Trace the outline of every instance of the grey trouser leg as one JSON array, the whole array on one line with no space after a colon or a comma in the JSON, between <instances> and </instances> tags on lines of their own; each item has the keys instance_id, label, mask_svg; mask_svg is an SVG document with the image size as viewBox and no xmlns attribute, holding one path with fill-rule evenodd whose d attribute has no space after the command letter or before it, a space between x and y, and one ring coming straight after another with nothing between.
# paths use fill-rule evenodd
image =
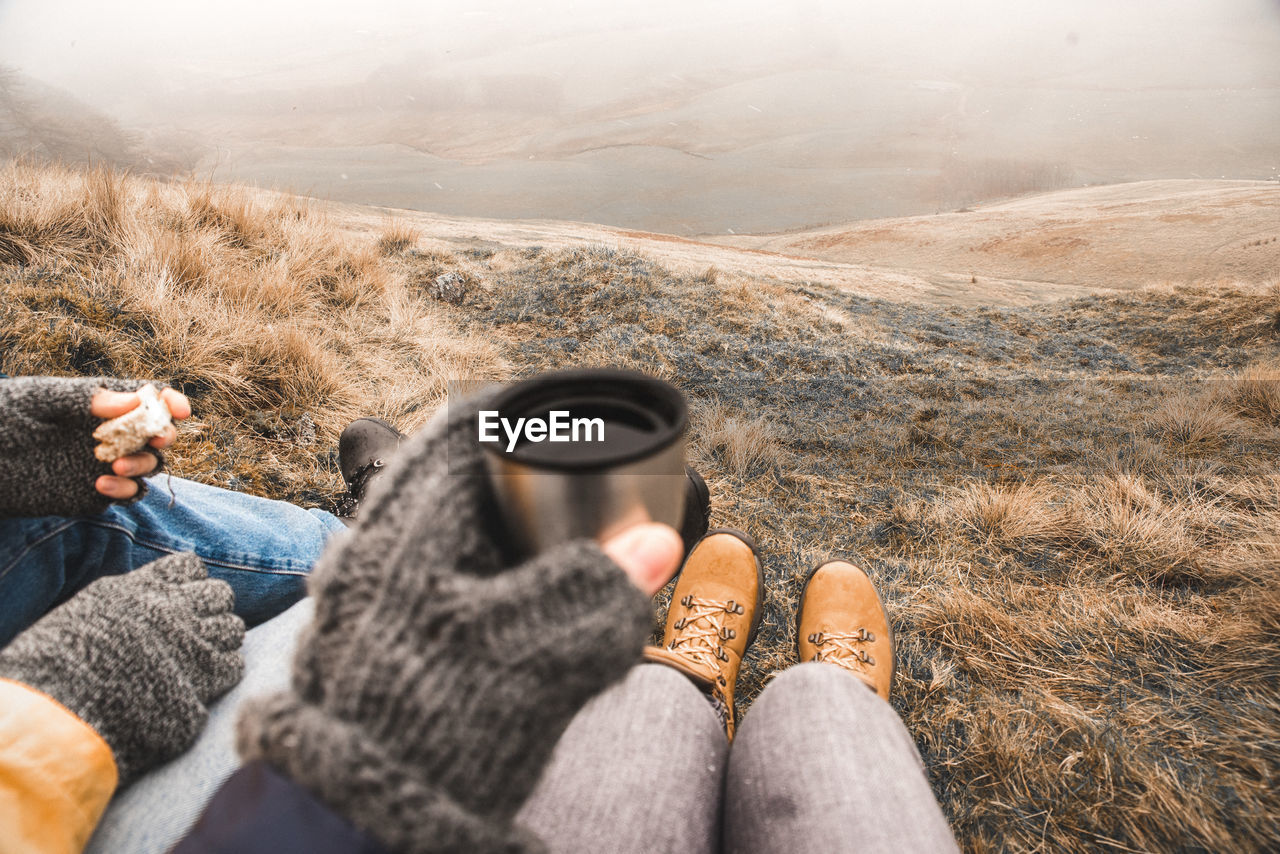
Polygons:
<instances>
[{"instance_id":1,"label":"grey trouser leg","mask_svg":"<svg viewBox=\"0 0 1280 854\"><path fill-rule=\"evenodd\" d=\"M812 663L793 666L774 679L755 701L735 737L726 780L724 828L725 851L755 854L822 854L826 852L942 852L958 850L953 836L928 783L918 752L896 713L857 677L833 665Z\"/></svg>"},{"instance_id":2,"label":"grey trouser leg","mask_svg":"<svg viewBox=\"0 0 1280 854\"><path fill-rule=\"evenodd\" d=\"M562 737L539 784L515 820L540 835L551 852L607 852L611 854L677 852L716 852L719 848L720 806L728 748L725 734L708 700L686 677L663 665L645 664L634 667L623 681L595 698L578 713Z\"/></svg>"}]
</instances>

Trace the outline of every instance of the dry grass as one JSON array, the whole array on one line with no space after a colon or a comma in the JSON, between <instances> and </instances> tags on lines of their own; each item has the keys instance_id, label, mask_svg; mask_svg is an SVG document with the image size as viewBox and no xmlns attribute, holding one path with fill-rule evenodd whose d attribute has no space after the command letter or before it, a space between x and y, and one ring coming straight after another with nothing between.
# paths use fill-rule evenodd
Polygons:
<instances>
[{"instance_id":1,"label":"dry grass","mask_svg":"<svg viewBox=\"0 0 1280 854\"><path fill-rule=\"evenodd\" d=\"M1209 395L1196 396L1181 394L1166 399L1153 414L1150 420L1153 427L1171 442L1186 446L1211 446L1220 445L1240 435L1243 425L1220 402Z\"/></svg>"},{"instance_id":2,"label":"dry grass","mask_svg":"<svg viewBox=\"0 0 1280 854\"><path fill-rule=\"evenodd\" d=\"M10 163L0 174L0 256L5 298L0 308L6 345L3 370L15 374L102 374L164 378L191 396L198 420L170 457L173 472L258 492L324 504L342 487L330 453L339 430L354 417L373 412L411 429L427 417L444 394L445 380L457 376L499 378L505 369L495 350L482 338L461 334L441 319L438 307L415 297L403 274L382 258L382 238L373 246L344 238L314 209L295 199L261 200L243 189L199 183L163 185L131 179L103 169L82 171ZM315 423L318 442L305 447L293 440L307 420Z\"/></svg>"},{"instance_id":3,"label":"dry grass","mask_svg":"<svg viewBox=\"0 0 1280 854\"><path fill-rule=\"evenodd\" d=\"M1224 397L1224 402L1242 417L1249 418L1274 427L1280 427L1280 359L1252 366L1226 384L1219 392Z\"/></svg>"},{"instance_id":4,"label":"dry grass","mask_svg":"<svg viewBox=\"0 0 1280 854\"><path fill-rule=\"evenodd\" d=\"M420 231L404 220L392 219L382 229L377 240L377 247L379 252L384 255L394 255L402 253L416 245L421 236Z\"/></svg>"},{"instance_id":5,"label":"dry grass","mask_svg":"<svg viewBox=\"0 0 1280 854\"><path fill-rule=\"evenodd\" d=\"M552 252L533 247L384 254L374 238L346 239L305 205L201 185L152 186L111 176L14 167L0 179L0 244L5 372L155 374L192 393L201 422L180 443L173 467L183 474L307 503L326 501L338 483L331 450L336 429L353 414L381 414L409 430L426 416L449 378L521 374L564 365L612 364L639 368L675 381L693 400L692 458L711 486L715 523L755 534L768 583L761 628L739 681L741 709L794 654L794 609L806 570L830 555L851 554L869 568L888 605L898 641L894 704L920 749L934 789L966 851L1268 851L1280 849L1280 495L1275 290L1230 282L1157 288L1020 309L950 309L869 300L827 286L730 274L678 276L633 253L596 245ZM451 272L470 284L457 307L433 302L428 284ZM314 417L321 437L308 445L297 422Z\"/></svg>"},{"instance_id":6,"label":"dry grass","mask_svg":"<svg viewBox=\"0 0 1280 854\"><path fill-rule=\"evenodd\" d=\"M693 414L691 436L696 446L690 453L719 459L725 469L742 478L779 465L781 461L777 430L767 417L762 416L751 418L735 413L732 408L718 401L712 401L696 407Z\"/></svg>"},{"instance_id":7,"label":"dry grass","mask_svg":"<svg viewBox=\"0 0 1280 854\"><path fill-rule=\"evenodd\" d=\"M1064 536L1062 515L1051 506L1051 493L1044 485L971 483L960 489L957 495L947 503L959 525L984 542L1004 547L1023 546L1043 546L1057 537Z\"/></svg>"}]
</instances>

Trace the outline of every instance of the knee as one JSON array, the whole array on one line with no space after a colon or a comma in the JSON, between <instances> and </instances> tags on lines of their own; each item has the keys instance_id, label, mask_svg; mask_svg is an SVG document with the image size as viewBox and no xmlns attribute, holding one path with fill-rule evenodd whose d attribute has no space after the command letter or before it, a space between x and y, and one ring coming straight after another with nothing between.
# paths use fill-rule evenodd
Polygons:
<instances>
[{"instance_id":1,"label":"knee","mask_svg":"<svg viewBox=\"0 0 1280 854\"><path fill-rule=\"evenodd\" d=\"M871 686L850 672L832 664L809 662L791 666L774 677L761 695L762 700L767 693L795 693L820 701L831 699L858 706L889 705L882 701Z\"/></svg>"},{"instance_id":2,"label":"knee","mask_svg":"<svg viewBox=\"0 0 1280 854\"><path fill-rule=\"evenodd\" d=\"M799 715L806 719L826 719L832 717L855 720L899 719L892 707L878 696L873 689L855 675L835 665L809 662L795 665L781 672L772 679L753 704L744 721L743 731L756 728L748 725L753 717L758 720Z\"/></svg>"},{"instance_id":3,"label":"knee","mask_svg":"<svg viewBox=\"0 0 1280 854\"><path fill-rule=\"evenodd\" d=\"M712 707L706 696L688 677L668 666L661 664L645 662L632 667L622 681L605 691L604 695L611 695L621 706L632 706L638 703L648 702L660 697L664 705L679 709L705 711L710 718L715 719Z\"/></svg>"}]
</instances>

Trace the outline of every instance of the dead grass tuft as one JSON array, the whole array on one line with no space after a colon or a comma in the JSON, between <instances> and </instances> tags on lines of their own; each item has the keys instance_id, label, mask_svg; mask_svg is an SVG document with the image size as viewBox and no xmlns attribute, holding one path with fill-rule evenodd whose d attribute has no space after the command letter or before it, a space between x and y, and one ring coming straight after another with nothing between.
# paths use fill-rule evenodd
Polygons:
<instances>
[{"instance_id":1,"label":"dead grass tuft","mask_svg":"<svg viewBox=\"0 0 1280 854\"><path fill-rule=\"evenodd\" d=\"M186 189L186 216L191 230L213 232L230 245L243 248L261 244L270 234L271 217L240 189L214 185L210 182L187 184Z\"/></svg>"},{"instance_id":2,"label":"dead grass tuft","mask_svg":"<svg viewBox=\"0 0 1280 854\"><path fill-rule=\"evenodd\" d=\"M1045 485L1020 483L1011 485L994 485L981 483L967 485L948 501L948 508L962 528L966 529L982 541L1003 547L1040 546L1064 535L1063 514L1052 505L1053 494Z\"/></svg>"},{"instance_id":3,"label":"dead grass tuft","mask_svg":"<svg viewBox=\"0 0 1280 854\"><path fill-rule=\"evenodd\" d=\"M1173 504L1153 491L1143 479L1134 475L1121 474L1103 478L1085 489L1080 496L1080 509L1087 546L1099 556L1103 568L1146 581L1201 579L1206 534L1213 526L1203 505Z\"/></svg>"},{"instance_id":4,"label":"dead grass tuft","mask_svg":"<svg viewBox=\"0 0 1280 854\"><path fill-rule=\"evenodd\" d=\"M1235 416L1211 396L1180 394L1166 399L1152 415L1150 421L1154 430L1169 442L1182 446L1217 447L1240 436L1243 426Z\"/></svg>"},{"instance_id":5,"label":"dead grass tuft","mask_svg":"<svg viewBox=\"0 0 1280 854\"><path fill-rule=\"evenodd\" d=\"M1222 392L1226 402L1242 417L1254 419L1270 426L1280 427L1280 359L1253 364L1226 384Z\"/></svg>"},{"instance_id":6,"label":"dead grass tuft","mask_svg":"<svg viewBox=\"0 0 1280 854\"><path fill-rule=\"evenodd\" d=\"M733 409L718 401L712 401L695 409L691 434L696 442L710 454L721 459L727 471L739 478L745 478L762 469L777 466L781 459L778 430L766 417L749 418L737 413Z\"/></svg>"},{"instance_id":7,"label":"dead grass tuft","mask_svg":"<svg viewBox=\"0 0 1280 854\"><path fill-rule=\"evenodd\" d=\"M415 246L421 236L419 231L409 223L403 220L392 219L384 227L380 233L376 244L378 252L384 255L395 255L403 252Z\"/></svg>"},{"instance_id":8,"label":"dead grass tuft","mask_svg":"<svg viewBox=\"0 0 1280 854\"><path fill-rule=\"evenodd\" d=\"M42 167L19 161L10 161L0 175L0 261L7 263L32 264L47 260L83 260L89 253L107 250L122 238L124 230L124 210L128 195L127 178L106 167L95 167L75 174L55 167Z\"/></svg>"},{"instance_id":9,"label":"dead grass tuft","mask_svg":"<svg viewBox=\"0 0 1280 854\"><path fill-rule=\"evenodd\" d=\"M1280 513L1272 513L1260 517L1228 548L1219 554L1217 559L1223 576L1246 580L1250 583L1270 589L1274 592L1280 591ZM1280 621L1280 612L1272 617Z\"/></svg>"},{"instance_id":10,"label":"dead grass tuft","mask_svg":"<svg viewBox=\"0 0 1280 854\"><path fill-rule=\"evenodd\" d=\"M123 233L127 195L126 178L107 167L100 166L90 170L85 176L82 190L83 198L80 207L83 213L85 235L96 247L107 248L119 241Z\"/></svg>"}]
</instances>

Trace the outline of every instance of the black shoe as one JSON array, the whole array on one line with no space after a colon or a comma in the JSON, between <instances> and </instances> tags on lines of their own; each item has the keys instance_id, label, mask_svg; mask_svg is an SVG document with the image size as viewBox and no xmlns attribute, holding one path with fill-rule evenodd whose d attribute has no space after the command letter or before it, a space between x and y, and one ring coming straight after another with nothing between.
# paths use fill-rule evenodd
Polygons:
<instances>
[{"instance_id":1,"label":"black shoe","mask_svg":"<svg viewBox=\"0 0 1280 854\"><path fill-rule=\"evenodd\" d=\"M680 532L684 545L684 550L686 557L694 546L708 532L711 509L709 490L704 480L692 467L686 466L686 477L687 475L685 510Z\"/></svg>"},{"instance_id":2,"label":"black shoe","mask_svg":"<svg viewBox=\"0 0 1280 854\"><path fill-rule=\"evenodd\" d=\"M353 422L341 433L338 445L339 467L348 491L338 499L335 515L348 524L356 518L359 505L367 493L369 484L380 475L405 436L385 421L376 418L364 417Z\"/></svg>"}]
</instances>

